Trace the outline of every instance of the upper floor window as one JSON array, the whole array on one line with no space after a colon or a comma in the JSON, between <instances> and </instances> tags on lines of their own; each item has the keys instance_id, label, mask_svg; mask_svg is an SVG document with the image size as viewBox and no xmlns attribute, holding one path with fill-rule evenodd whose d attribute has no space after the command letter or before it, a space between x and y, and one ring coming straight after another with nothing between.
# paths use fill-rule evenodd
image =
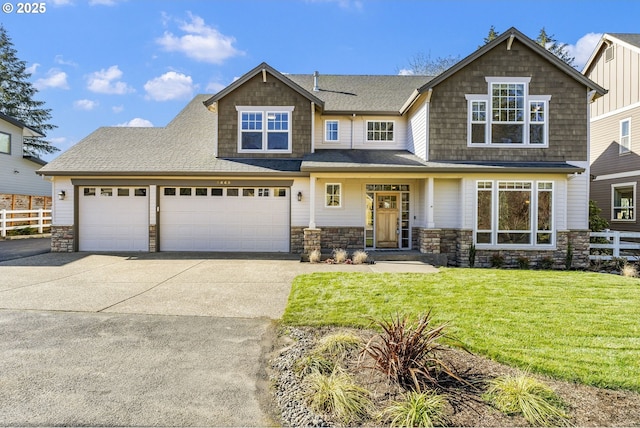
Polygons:
<instances>
[{"instance_id":1,"label":"upper floor window","mask_svg":"<svg viewBox=\"0 0 640 428\"><path fill-rule=\"evenodd\" d=\"M330 142L339 142L339 120L325 120L325 141Z\"/></svg>"},{"instance_id":2,"label":"upper floor window","mask_svg":"<svg viewBox=\"0 0 640 428\"><path fill-rule=\"evenodd\" d=\"M626 119L621 121L620 122L620 134L619 153L624 154L629 153L631 149L630 144L631 141L630 136L630 119Z\"/></svg>"},{"instance_id":3,"label":"upper floor window","mask_svg":"<svg viewBox=\"0 0 640 428\"><path fill-rule=\"evenodd\" d=\"M237 106L238 116L238 152L281 152L290 153L292 137L291 132L291 113L294 108L293 106L271 107L259 107L253 106L249 107Z\"/></svg>"},{"instance_id":4,"label":"upper floor window","mask_svg":"<svg viewBox=\"0 0 640 428\"><path fill-rule=\"evenodd\" d=\"M496 78L488 77L488 94L466 95L468 106L468 145L480 144L502 146L507 145L520 146L524 145L537 146L544 146L548 144L548 103L551 97L544 95L529 96L528 89L530 78Z\"/></svg>"},{"instance_id":5,"label":"upper floor window","mask_svg":"<svg viewBox=\"0 0 640 428\"><path fill-rule=\"evenodd\" d=\"M4 153L9 154L11 153L11 135L7 133L1 132L0 133L0 153Z\"/></svg>"},{"instance_id":6,"label":"upper floor window","mask_svg":"<svg viewBox=\"0 0 640 428\"><path fill-rule=\"evenodd\" d=\"M366 140L369 142L376 142L383 141L394 142L394 121L367 121L367 136Z\"/></svg>"}]
</instances>

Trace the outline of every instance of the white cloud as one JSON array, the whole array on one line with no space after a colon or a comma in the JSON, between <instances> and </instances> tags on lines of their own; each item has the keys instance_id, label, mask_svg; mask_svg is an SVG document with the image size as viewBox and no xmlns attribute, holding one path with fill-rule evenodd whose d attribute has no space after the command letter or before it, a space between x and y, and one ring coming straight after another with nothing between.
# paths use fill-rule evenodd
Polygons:
<instances>
[{"instance_id":1,"label":"white cloud","mask_svg":"<svg viewBox=\"0 0 640 428\"><path fill-rule=\"evenodd\" d=\"M566 47L567 51L570 56L575 57L574 65L580 70L583 68L590 57L603 34L601 33L587 33L577 41L575 45L568 44Z\"/></svg>"},{"instance_id":2,"label":"white cloud","mask_svg":"<svg viewBox=\"0 0 640 428\"><path fill-rule=\"evenodd\" d=\"M119 113L123 111L124 110L124 106L122 105L118 105L120 106L114 106L112 107L112 111L115 113Z\"/></svg>"},{"instance_id":3,"label":"white cloud","mask_svg":"<svg viewBox=\"0 0 640 428\"><path fill-rule=\"evenodd\" d=\"M96 108L99 104L97 101L95 101L87 99L80 99L73 102L74 108L81 110L90 111Z\"/></svg>"},{"instance_id":4,"label":"white cloud","mask_svg":"<svg viewBox=\"0 0 640 428\"><path fill-rule=\"evenodd\" d=\"M191 22L181 22L180 28L185 34L181 36L177 36L170 32L165 32L164 35L155 41L165 49L170 52L180 52L197 61L218 64L222 63L227 59L244 53L236 49L233 45L236 41L234 37L224 35L214 28L206 25L203 19L190 13Z\"/></svg>"},{"instance_id":5,"label":"white cloud","mask_svg":"<svg viewBox=\"0 0 640 428\"><path fill-rule=\"evenodd\" d=\"M34 82L34 86L39 90L50 88L69 89L69 86L67 82L67 74L59 69L51 68L47 73L45 77L38 79Z\"/></svg>"},{"instance_id":6,"label":"white cloud","mask_svg":"<svg viewBox=\"0 0 640 428\"><path fill-rule=\"evenodd\" d=\"M214 94L220 91L226 87L227 86L223 84L218 82L211 82L207 85L206 90L207 91L205 92Z\"/></svg>"},{"instance_id":7,"label":"white cloud","mask_svg":"<svg viewBox=\"0 0 640 428\"><path fill-rule=\"evenodd\" d=\"M364 4L362 0L307 0L308 3L333 3L337 4L340 8L345 9L355 9L359 11L363 10Z\"/></svg>"},{"instance_id":8,"label":"white cloud","mask_svg":"<svg viewBox=\"0 0 640 428\"><path fill-rule=\"evenodd\" d=\"M25 69L25 72L31 75L35 74L37 70L37 69L40 65L39 63L35 63Z\"/></svg>"},{"instance_id":9,"label":"white cloud","mask_svg":"<svg viewBox=\"0 0 640 428\"><path fill-rule=\"evenodd\" d=\"M127 122L116 125L118 127L153 127L153 123L148 120L140 118L134 118Z\"/></svg>"},{"instance_id":10,"label":"white cloud","mask_svg":"<svg viewBox=\"0 0 640 428\"><path fill-rule=\"evenodd\" d=\"M64 60L63 56L61 55L56 55L54 59L54 62L58 63L56 64L72 66L76 67L78 64L72 61L68 60Z\"/></svg>"},{"instance_id":11,"label":"white cloud","mask_svg":"<svg viewBox=\"0 0 640 428\"><path fill-rule=\"evenodd\" d=\"M124 73L119 69L117 65L114 65L105 70L104 68L89 75L87 88L92 92L108 94L116 94L120 95L132 92L134 92L134 89L130 87L124 82L120 80Z\"/></svg>"},{"instance_id":12,"label":"white cloud","mask_svg":"<svg viewBox=\"0 0 640 428\"><path fill-rule=\"evenodd\" d=\"M409 75L413 75L415 74L413 70L407 69L400 69L398 73L398 75L409 76Z\"/></svg>"},{"instance_id":13,"label":"white cloud","mask_svg":"<svg viewBox=\"0 0 640 428\"><path fill-rule=\"evenodd\" d=\"M191 98L194 90L197 86L194 85L191 77L174 71L170 71L161 76L150 80L145 83L144 88L146 90L148 98L157 101L165 101L179 99L186 99Z\"/></svg>"},{"instance_id":14,"label":"white cloud","mask_svg":"<svg viewBox=\"0 0 640 428\"><path fill-rule=\"evenodd\" d=\"M64 6L71 5L74 3L70 0L49 0L48 3L52 4L55 6Z\"/></svg>"}]
</instances>

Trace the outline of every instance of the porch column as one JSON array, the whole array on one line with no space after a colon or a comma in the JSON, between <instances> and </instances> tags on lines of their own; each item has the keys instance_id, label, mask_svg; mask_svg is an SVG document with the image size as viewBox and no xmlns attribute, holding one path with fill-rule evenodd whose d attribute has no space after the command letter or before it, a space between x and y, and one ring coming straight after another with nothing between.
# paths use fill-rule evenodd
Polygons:
<instances>
[{"instance_id":1,"label":"porch column","mask_svg":"<svg viewBox=\"0 0 640 428\"><path fill-rule=\"evenodd\" d=\"M315 202L316 196L315 198L316 188L316 177L312 175L310 177L309 201L309 229L316 229L315 214Z\"/></svg>"},{"instance_id":2,"label":"porch column","mask_svg":"<svg viewBox=\"0 0 640 428\"><path fill-rule=\"evenodd\" d=\"M427 177L426 196L426 225L429 230L435 228L434 213L434 181L433 177Z\"/></svg>"}]
</instances>

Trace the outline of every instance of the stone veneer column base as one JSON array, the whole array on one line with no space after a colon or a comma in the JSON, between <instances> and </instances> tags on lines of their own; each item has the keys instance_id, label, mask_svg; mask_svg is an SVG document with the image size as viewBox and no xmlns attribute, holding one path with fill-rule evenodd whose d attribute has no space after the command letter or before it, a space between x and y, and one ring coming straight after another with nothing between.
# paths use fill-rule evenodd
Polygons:
<instances>
[{"instance_id":1,"label":"stone veneer column base","mask_svg":"<svg viewBox=\"0 0 640 428\"><path fill-rule=\"evenodd\" d=\"M51 225L51 252L75 252L75 241L74 226L63 226Z\"/></svg>"},{"instance_id":2,"label":"stone veneer column base","mask_svg":"<svg viewBox=\"0 0 640 428\"><path fill-rule=\"evenodd\" d=\"M303 232L304 233L303 248L303 254L309 254L316 250L321 251L321 229L317 229L305 228Z\"/></svg>"}]
</instances>

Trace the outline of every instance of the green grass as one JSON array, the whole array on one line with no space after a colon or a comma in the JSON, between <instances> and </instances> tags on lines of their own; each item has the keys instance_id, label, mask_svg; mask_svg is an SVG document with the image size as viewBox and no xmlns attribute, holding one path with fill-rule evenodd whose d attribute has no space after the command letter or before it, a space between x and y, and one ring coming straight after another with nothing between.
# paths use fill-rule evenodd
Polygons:
<instances>
[{"instance_id":1,"label":"green grass","mask_svg":"<svg viewBox=\"0 0 640 428\"><path fill-rule=\"evenodd\" d=\"M417 315L432 309L435 322L451 321L449 332L464 343L472 352L488 356L496 360L562 379L608 388L620 388L640 391L640 280L620 276L581 272L479 269L443 269L437 274L397 274L321 273L299 276L294 281L283 321L289 325L371 327L371 318L381 318L397 313Z\"/></svg>"}]
</instances>

